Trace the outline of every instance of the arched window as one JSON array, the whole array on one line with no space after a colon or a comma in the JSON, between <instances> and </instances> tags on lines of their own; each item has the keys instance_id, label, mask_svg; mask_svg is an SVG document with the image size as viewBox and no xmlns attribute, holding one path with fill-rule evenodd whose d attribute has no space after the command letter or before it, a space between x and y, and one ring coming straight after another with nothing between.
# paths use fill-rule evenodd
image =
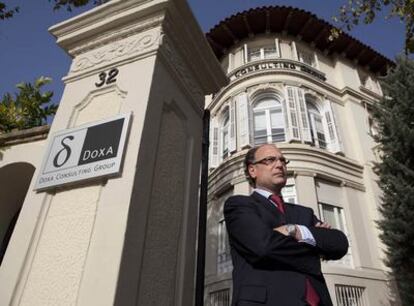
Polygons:
<instances>
[{"instance_id":1,"label":"arched window","mask_svg":"<svg viewBox=\"0 0 414 306\"><path fill-rule=\"evenodd\" d=\"M306 102L308 113L309 123L310 121L311 133L312 143L316 146L320 148L325 149L327 148L327 140L325 134L325 129L323 123L323 117L314 102L309 98L307 98Z\"/></svg>"},{"instance_id":2,"label":"arched window","mask_svg":"<svg viewBox=\"0 0 414 306\"><path fill-rule=\"evenodd\" d=\"M256 145L266 143L281 142L285 142L285 126L283 114L282 110L282 106L279 100L274 97L270 96L266 96L259 99L253 106L253 114L254 136L254 144Z\"/></svg>"},{"instance_id":3,"label":"arched window","mask_svg":"<svg viewBox=\"0 0 414 306\"><path fill-rule=\"evenodd\" d=\"M229 110L227 109L223 115L221 127L221 146L222 158L228 157L229 153L229 145L230 127L230 123Z\"/></svg>"}]
</instances>

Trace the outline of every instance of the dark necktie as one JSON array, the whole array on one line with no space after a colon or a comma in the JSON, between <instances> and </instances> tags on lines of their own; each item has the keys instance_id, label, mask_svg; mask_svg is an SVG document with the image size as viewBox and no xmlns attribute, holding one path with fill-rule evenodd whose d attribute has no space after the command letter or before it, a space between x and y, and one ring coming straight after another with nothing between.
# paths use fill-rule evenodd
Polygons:
<instances>
[{"instance_id":1,"label":"dark necktie","mask_svg":"<svg viewBox=\"0 0 414 306\"><path fill-rule=\"evenodd\" d=\"M270 197L270 199L274 202L281 213L284 214L285 212L284 203L282 197L279 195L272 194Z\"/></svg>"},{"instance_id":2,"label":"dark necktie","mask_svg":"<svg viewBox=\"0 0 414 306\"><path fill-rule=\"evenodd\" d=\"M318 306L320 301L320 298L318 294L310 282L308 278L306 278L306 302L307 302L309 306Z\"/></svg>"},{"instance_id":3,"label":"dark necktie","mask_svg":"<svg viewBox=\"0 0 414 306\"><path fill-rule=\"evenodd\" d=\"M318 294L310 282L308 278L306 278L306 287L305 285L306 291L306 302L307 302L309 306L318 306L320 301L319 295ZM284 203L282 197L279 195L271 194L270 198L277 206L277 207L282 214L284 214L285 210Z\"/></svg>"}]
</instances>

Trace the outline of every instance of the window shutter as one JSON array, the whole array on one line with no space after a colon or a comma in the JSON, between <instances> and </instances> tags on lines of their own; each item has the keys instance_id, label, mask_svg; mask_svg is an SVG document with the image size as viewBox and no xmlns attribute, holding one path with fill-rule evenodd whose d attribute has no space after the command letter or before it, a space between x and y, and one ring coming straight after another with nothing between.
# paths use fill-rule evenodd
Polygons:
<instances>
[{"instance_id":1,"label":"window shutter","mask_svg":"<svg viewBox=\"0 0 414 306\"><path fill-rule=\"evenodd\" d=\"M280 58L282 57L281 52L279 40L277 37L275 40L275 45L276 49L277 57Z\"/></svg>"},{"instance_id":2,"label":"window shutter","mask_svg":"<svg viewBox=\"0 0 414 306\"><path fill-rule=\"evenodd\" d=\"M231 153L235 151L236 151L236 115L235 102L232 98L229 102L229 128L229 152Z\"/></svg>"},{"instance_id":3,"label":"window shutter","mask_svg":"<svg viewBox=\"0 0 414 306\"><path fill-rule=\"evenodd\" d=\"M237 128L239 139L239 145L241 149L247 146L250 146L250 133L249 106L247 97L247 93L243 93L236 97L237 115L238 120L237 121Z\"/></svg>"},{"instance_id":4,"label":"window shutter","mask_svg":"<svg viewBox=\"0 0 414 306\"><path fill-rule=\"evenodd\" d=\"M328 100L325 101L324 110L324 121L326 128L326 136L327 134L329 140L328 145L329 152L330 151L334 153L338 153L343 151L342 145L339 138L337 126L336 126L334 113L333 113L331 104L332 103Z\"/></svg>"},{"instance_id":5,"label":"window shutter","mask_svg":"<svg viewBox=\"0 0 414 306\"><path fill-rule=\"evenodd\" d=\"M320 70L319 61L319 59L316 52L314 52L314 61L315 63L314 68L318 69L319 70Z\"/></svg>"},{"instance_id":6,"label":"window shutter","mask_svg":"<svg viewBox=\"0 0 414 306\"><path fill-rule=\"evenodd\" d=\"M298 118L297 116L295 92L294 87L287 86L286 89L286 99L287 101L285 106L286 108L286 114L285 119L287 116L287 125L286 123L287 131L287 140L288 142L292 140L300 140L299 131Z\"/></svg>"},{"instance_id":7,"label":"window shutter","mask_svg":"<svg viewBox=\"0 0 414 306\"><path fill-rule=\"evenodd\" d=\"M299 59L297 51L296 44L293 40L291 43L292 55L293 59L298 61L301 59Z\"/></svg>"},{"instance_id":8,"label":"window shutter","mask_svg":"<svg viewBox=\"0 0 414 306\"><path fill-rule=\"evenodd\" d=\"M303 89L299 88L296 88L300 113L300 123L302 134L302 140L306 142L312 142L310 125L308 114L305 97Z\"/></svg>"},{"instance_id":9,"label":"window shutter","mask_svg":"<svg viewBox=\"0 0 414 306\"><path fill-rule=\"evenodd\" d=\"M218 146L219 130L217 117L212 117L210 123L210 148L209 146L210 152L210 168L214 168L218 166L219 161Z\"/></svg>"},{"instance_id":10,"label":"window shutter","mask_svg":"<svg viewBox=\"0 0 414 306\"><path fill-rule=\"evenodd\" d=\"M247 44L244 44L243 53L243 64L246 64L248 61L248 49Z\"/></svg>"},{"instance_id":11,"label":"window shutter","mask_svg":"<svg viewBox=\"0 0 414 306\"><path fill-rule=\"evenodd\" d=\"M233 53L230 52L228 55L228 64L229 62L227 72L228 73L233 69L234 65L234 57Z\"/></svg>"}]
</instances>

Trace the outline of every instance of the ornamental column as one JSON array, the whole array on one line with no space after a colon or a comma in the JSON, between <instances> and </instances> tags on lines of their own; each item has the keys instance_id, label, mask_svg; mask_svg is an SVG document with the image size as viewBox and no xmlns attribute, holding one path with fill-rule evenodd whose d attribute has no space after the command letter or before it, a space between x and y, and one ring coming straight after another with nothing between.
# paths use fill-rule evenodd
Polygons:
<instances>
[{"instance_id":1,"label":"ornamental column","mask_svg":"<svg viewBox=\"0 0 414 306\"><path fill-rule=\"evenodd\" d=\"M57 42L73 59L68 75L64 78L65 90L48 138L50 142L54 134L65 130L128 113L132 113L120 173L115 177L101 177L48 188L42 191L33 191L42 165L38 165L0 271L0 305L158 305L192 305L194 298L195 263L199 174L201 154L202 120L204 105L204 95L215 92L228 81L184 0L112 0L106 4L52 27L49 31L57 38Z\"/></svg>"}]
</instances>

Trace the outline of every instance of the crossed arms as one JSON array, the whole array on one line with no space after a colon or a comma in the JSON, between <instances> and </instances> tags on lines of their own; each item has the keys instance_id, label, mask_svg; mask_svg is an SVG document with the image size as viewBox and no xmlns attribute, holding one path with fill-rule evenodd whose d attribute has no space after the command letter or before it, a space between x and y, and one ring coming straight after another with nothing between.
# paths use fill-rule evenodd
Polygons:
<instances>
[{"instance_id":1,"label":"crossed arms","mask_svg":"<svg viewBox=\"0 0 414 306\"><path fill-rule=\"evenodd\" d=\"M320 273L320 257L327 259L338 259L346 254L348 247L348 242L346 237L341 231L321 226L316 226L319 221L313 214L313 212L310 208L300 207L301 211L308 224L305 224L313 235L316 242L316 246L312 246L306 243L300 242L294 238L286 235L276 229L266 220L261 216L257 206L261 204L255 202L249 197L236 196L228 199L225 204L224 209L224 215L229 235L230 243L241 256L254 266L271 269L276 269L281 268L294 270L305 273L319 275Z\"/></svg>"}]
</instances>

